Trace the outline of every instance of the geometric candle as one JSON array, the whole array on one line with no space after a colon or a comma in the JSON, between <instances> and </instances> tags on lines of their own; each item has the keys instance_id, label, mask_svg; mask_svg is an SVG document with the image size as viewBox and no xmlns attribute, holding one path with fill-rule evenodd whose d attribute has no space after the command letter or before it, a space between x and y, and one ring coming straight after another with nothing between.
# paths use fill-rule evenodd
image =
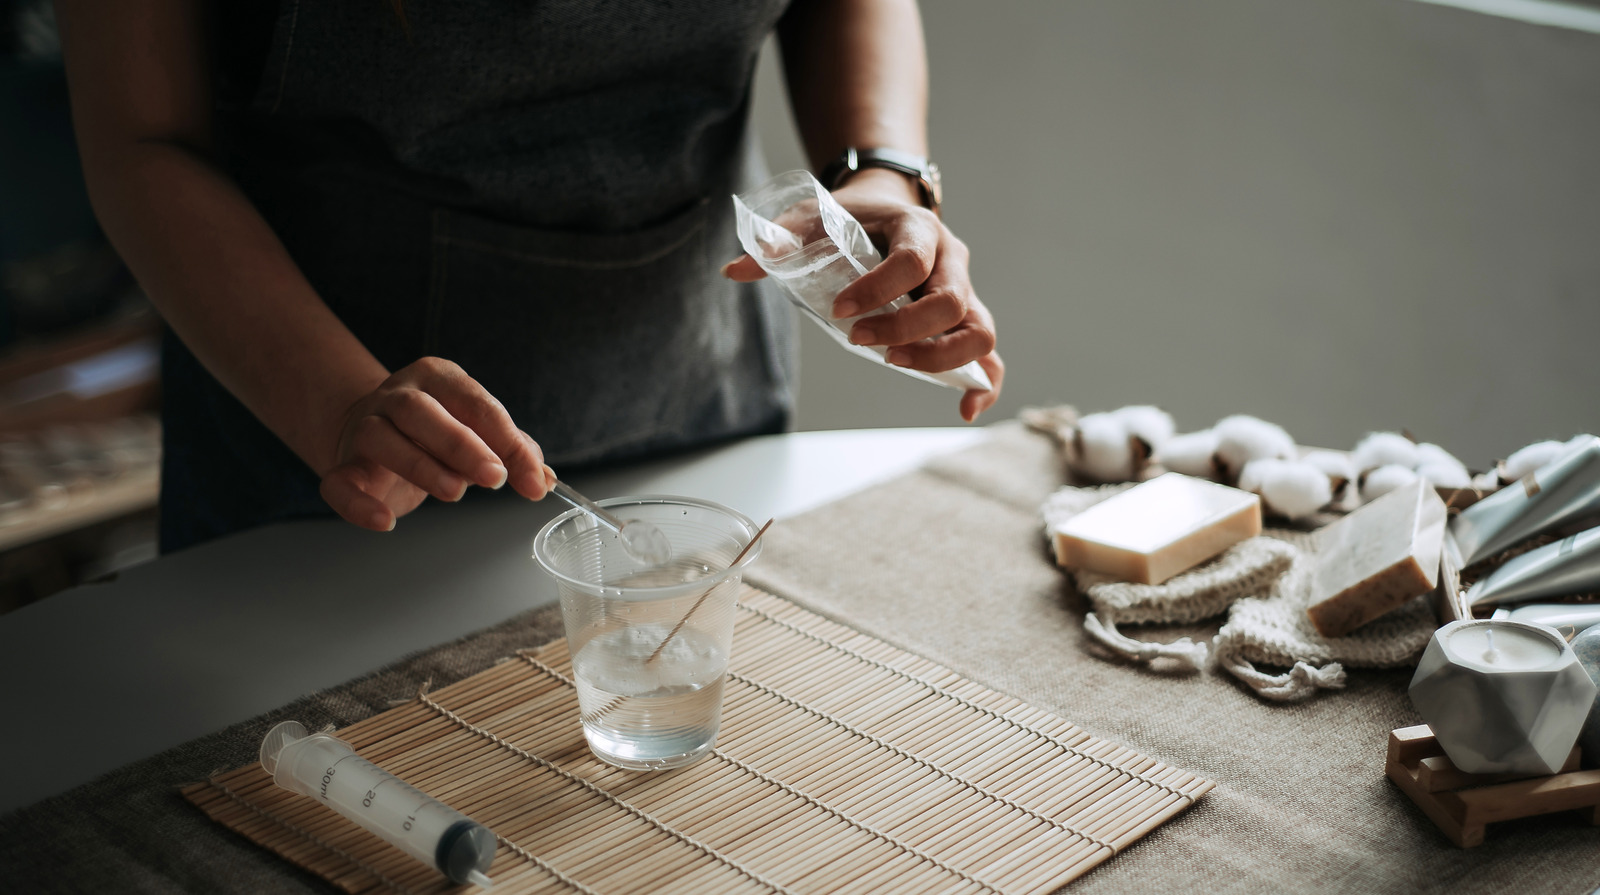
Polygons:
<instances>
[{"instance_id":1,"label":"geometric candle","mask_svg":"<svg viewBox=\"0 0 1600 895\"><path fill-rule=\"evenodd\" d=\"M1410 697L1449 758L1461 770L1470 773L1554 774L1562 767L1583 725L1597 689L1563 638L1554 630L1542 625L1500 620L1456 620L1436 630L1411 682Z\"/></svg>"}]
</instances>

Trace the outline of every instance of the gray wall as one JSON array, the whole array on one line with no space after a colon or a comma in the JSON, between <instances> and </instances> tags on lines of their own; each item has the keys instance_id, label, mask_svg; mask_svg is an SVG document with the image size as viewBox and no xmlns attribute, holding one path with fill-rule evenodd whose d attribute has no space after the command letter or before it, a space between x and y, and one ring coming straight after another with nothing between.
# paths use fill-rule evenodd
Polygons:
<instances>
[{"instance_id":1,"label":"gray wall","mask_svg":"<svg viewBox=\"0 0 1600 895\"><path fill-rule=\"evenodd\" d=\"M1073 403L1084 411L1151 402L1171 410L1184 430L1206 426L1227 413L1250 412L1284 424L1301 442L1346 448L1373 428L1406 428L1480 466L1530 440L1600 430L1595 336L1600 332L1600 35L1542 27L1406 0L1101 0L976 3L966 0L923 2L932 71L931 139L946 178L947 222L973 247L975 283L997 317L1008 376L1002 401L983 421L1012 417L1024 404ZM879 370L844 354L806 324L799 426L804 429L959 424L955 393ZM758 120L774 171L803 166L772 59L767 58L758 84Z\"/></svg>"}]
</instances>

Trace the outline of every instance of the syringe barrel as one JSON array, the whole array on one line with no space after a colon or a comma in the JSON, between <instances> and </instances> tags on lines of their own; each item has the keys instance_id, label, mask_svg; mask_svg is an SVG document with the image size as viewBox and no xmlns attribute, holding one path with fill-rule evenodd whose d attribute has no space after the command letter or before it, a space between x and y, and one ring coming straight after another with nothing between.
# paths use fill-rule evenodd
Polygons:
<instances>
[{"instance_id":1,"label":"syringe barrel","mask_svg":"<svg viewBox=\"0 0 1600 895\"><path fill-rule=\"evenodd\" d=\"M356 754L350 745L328 734L313 734L285 743L277 753L273 774L276 784L295 792L313 797L421 861L438 869L457 882L466 883L469 870L486 871L494 856L495 840L489 830Z\"/></svg>"}]
</instances>

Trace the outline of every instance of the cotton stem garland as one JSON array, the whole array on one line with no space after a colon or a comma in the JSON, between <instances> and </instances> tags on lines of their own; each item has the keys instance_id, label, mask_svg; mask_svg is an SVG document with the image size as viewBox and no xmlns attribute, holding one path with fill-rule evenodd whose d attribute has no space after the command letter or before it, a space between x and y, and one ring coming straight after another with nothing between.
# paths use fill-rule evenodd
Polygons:
<instances>
[{"instance_id":1,"label":"cotton stem garland","mask_svg":"<svg viewBox=\"0 0 1600 895\"><path fill-rule=\"evenodd\" d=\"M1070 517L1138 482L1168 470L1220 482L1258 494L1268 515L1300 524L1302 531L1279 529L1241 543L1209 562L1158 585L1134 584L1079 570L1071 574L1093 607L1084 620L1085 632L1098 646L1123 659L1192 673L1220 666L1269 701L1294 701L1346 684L1346 667L1399 667L1411 663L1424 647L1435 623L1428 608L1418 600L1343 637L1322 638L1305 617L1315 542L1303 529L1329 512L1345 512L1421 477L1437 488L1489 491L1520 478L1549 460L1563 443L1553 441L1530 444L1476 477L1446 449L1393 432L1369 433L1350 451L1302 450L1282 427L1244 414L1226 417L1209 429L1179 434L1170 415L1154 406L1140 405L1080 417L1071 407L1025 409L1022 422L1058 440L1073 478L1097 486L1062 488L1040 507L1048 538ZM1227 614L1227 620L1211 644L1185 637L1166 644L1127 637L1119 625L1191 623ZM1289 669L1279 675L1258 670L1257 664Z\"/></svg>"}]
</instances>

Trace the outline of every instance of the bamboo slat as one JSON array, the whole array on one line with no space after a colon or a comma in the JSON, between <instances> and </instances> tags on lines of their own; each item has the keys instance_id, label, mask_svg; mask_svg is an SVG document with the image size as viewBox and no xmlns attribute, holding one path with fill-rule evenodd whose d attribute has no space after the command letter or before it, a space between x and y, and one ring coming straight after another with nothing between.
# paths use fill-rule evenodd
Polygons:
<instances>
[{"instance_id":1,"label":"bamboo slat","mask_svg":"<svg viewBox=\"0 0 1600 895\"><path fill-rule=\"evenodd\" d=\"M1062 719L962 678L949 670L747 586L742 591L718 747L701 762L673 771L642 773L620 770L594 759L583 739L566 643L560 640L339 731L363 756L494 830L502 843L490 872L499 893L628 893L907 892L1046 893L1108 859L1209 792L1213 783L1097 738ZM447 879L314 801L279 789L255 763L185 788L183 795L217 821L349 892L444 892L456 889Z\"/></svg>"}]
</instances>

